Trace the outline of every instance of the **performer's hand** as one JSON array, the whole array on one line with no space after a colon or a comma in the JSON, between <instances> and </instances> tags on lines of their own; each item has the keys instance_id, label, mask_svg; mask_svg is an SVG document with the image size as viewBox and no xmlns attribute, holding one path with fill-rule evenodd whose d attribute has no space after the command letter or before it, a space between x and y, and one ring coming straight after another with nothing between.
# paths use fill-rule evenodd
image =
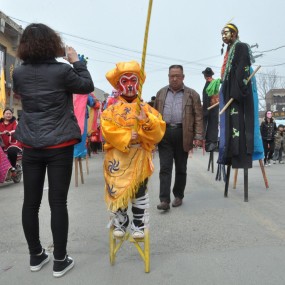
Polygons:
<instances>
[{"instance_id":1,"label":"performer's hand","mask_svg":"<svg viewBox=\"0 0 285 285\"><path fill-rule=\"evenodd\" d=\"M219 103L219 95L213 95L212 97L211 95L211 100L210 104L211 106L217 104L215 103Z\"/></svg>"},{"instance_id":2,"label":"performer's hand","mask_svg":"<svg viewBox=\"0 0 285 285\"><path fill-rule=\"evenodd\" d=\"M138 133L136 131L132 130L131 138L132 140L136 140L138 137Z\"/></svg>"},{"instance_id":3,"label":"performer's hand","mask_svg":"<svg viewBox=\"0 0 285 285\"><path fill-rule=\"evenodd\" d=\"M137 117L137 118L139 121L144 120L147 118L145 111L141 108L140 111L140 113Z\"/></svg>"}]
</instances>

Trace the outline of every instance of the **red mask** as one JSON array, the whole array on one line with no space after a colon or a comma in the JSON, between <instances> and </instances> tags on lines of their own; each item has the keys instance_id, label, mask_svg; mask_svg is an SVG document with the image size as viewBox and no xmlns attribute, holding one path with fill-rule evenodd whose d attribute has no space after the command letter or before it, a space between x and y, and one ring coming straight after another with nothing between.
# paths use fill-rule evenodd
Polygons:
<instances>
[{"instance_id":1,"label":"red mask","mask_svg":"<svg viewBox=\"0 0 285 285\"><path fill-rule=\"evenodd\" d=\"M118 86L123 95L129 96L133 96L137 94L139 85L139 81L138 76L133 73L124 73L120 78Z\"/></svg>"}]
</instances>

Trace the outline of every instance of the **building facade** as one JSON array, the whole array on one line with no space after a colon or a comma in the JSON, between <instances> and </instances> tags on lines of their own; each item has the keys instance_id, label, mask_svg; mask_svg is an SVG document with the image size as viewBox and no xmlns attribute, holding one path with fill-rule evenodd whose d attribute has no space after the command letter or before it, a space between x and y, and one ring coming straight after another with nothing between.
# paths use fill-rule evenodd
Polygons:
<instances>
[{"instance_id":1,"label":"building facade","mask_svg":"<svg viewBox=\"0 0 285 285\"><path fill-rule=\"evenodd\" d=\"M272 89L266 94L265 98L266 102L266 106L267 110L271 110L275 119L285 119L285 89Z\"/></svg>"},{"instance_id":2,"label":"building facade","mask_svg":"<svg viewBox=\"0 0 285 285\"><path fill-rule=\"evenodd\" d=\"M4 68L4 72L6 84L5 83L6 97L6 105L15 110L14 111L14 115L18 118L21 108L21 103L20 98L14 95L12 90L13 86L12 78L12 74L15 67L20 64L19 60L16 57L16 52L18 45L21 34L22 35L23 31L22 27L17 24L2 12L0 10L0 53L1 63ZM0 114L0 117L2 117L2 114Z\"/></svg>"}]
</instances>

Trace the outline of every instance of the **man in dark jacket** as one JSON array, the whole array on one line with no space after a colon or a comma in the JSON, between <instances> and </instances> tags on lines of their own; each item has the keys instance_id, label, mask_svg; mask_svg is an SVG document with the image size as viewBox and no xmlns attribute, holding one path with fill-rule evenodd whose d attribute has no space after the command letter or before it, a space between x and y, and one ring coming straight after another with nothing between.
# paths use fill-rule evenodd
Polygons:
<instances>
[{"instance_id":1,"label":"man in dark jacket","mask_svg":"<svg viewBox=\"0 0 285 285\"><path fill-rule=\"evenodd\" d=\"M183 82L184 78L183 69L182 65L173 65L169 67L169 85L158 91L154 106L162 115L167 127L165 134L162 140L158 145L160 164L160 193L159 197L161 202L157 207L158 210L166 210L170 209L170 192L173 163L175 163L175 181L173 189L173 193L175 198L172 204L173 208L181 205L184 197L184 192L186 184L187 172L187 167L188 153L193 147L193 143L198 146L201 146L203 141L203 118L200 96L196 91L185 86Z\"/></svg>"},{"instance_id":2,"label":"man in dark jacket","mask_svg":"<svg viewBox=\"0 0 285 285\"><path fill-rule=\"evenodd\" d=\"M210 67L208 67L201 73L203 74L206 81L203 91L203 120L205 139L205 148L207 152L211 152L215 150L217 148L218 140L218 132L219 114L219 110L218 106L215 107L209 110L208 109L211 105L211 97L207 94L206 90L209 85L213 80L213 77L214 73Z\"/></svg>"}]
</instances>

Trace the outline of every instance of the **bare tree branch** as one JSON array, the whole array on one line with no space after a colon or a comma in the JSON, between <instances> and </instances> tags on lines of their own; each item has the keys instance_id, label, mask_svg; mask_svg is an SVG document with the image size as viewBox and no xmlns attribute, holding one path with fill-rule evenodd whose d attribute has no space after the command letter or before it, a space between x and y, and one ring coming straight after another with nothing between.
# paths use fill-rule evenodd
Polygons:
<instances>
[{"instance_id":1,"label":"bare tree branch","mask_svg":"<svg viewBox=\"0 0 285 285\"><path fill-rule=\"evenodd\" d=\"M266 109L266 94L272 89L280 89L285 88L285 80L278 76L278 74L275 69L271 70L268 70L264 73L260 73L256 75L259 100L259 110L261 111L265 111Z\"/></svg>"}]
</instances>

